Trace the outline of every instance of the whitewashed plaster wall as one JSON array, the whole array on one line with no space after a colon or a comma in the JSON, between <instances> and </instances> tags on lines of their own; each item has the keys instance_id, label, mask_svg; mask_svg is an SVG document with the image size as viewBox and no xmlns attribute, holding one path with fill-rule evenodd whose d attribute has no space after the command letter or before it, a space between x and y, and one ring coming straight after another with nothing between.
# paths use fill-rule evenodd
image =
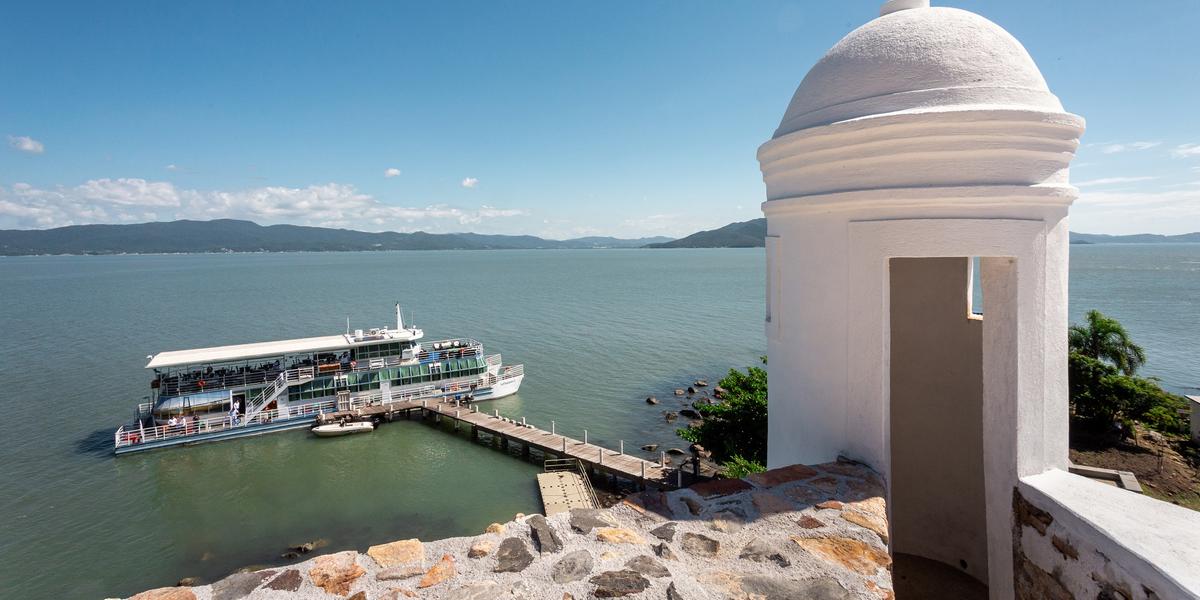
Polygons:
<instances>
[{"instance_id":1,"label":"whitewashed plaster wall","mask_svg":"<svg viewBox=\"0 0 1200 600\"><path fill-rule=\"evenodd\" d=\"M1017 516L1013 532L1018 558L1029 563L1019 566L1027 583L1020 591L1022 598L1060 597L1065 593L1075 598L1126 598L1130 600L1200 599L1200 513L1055 469L1022 479L1013 498Z\"/></svg>"}]
</instances>

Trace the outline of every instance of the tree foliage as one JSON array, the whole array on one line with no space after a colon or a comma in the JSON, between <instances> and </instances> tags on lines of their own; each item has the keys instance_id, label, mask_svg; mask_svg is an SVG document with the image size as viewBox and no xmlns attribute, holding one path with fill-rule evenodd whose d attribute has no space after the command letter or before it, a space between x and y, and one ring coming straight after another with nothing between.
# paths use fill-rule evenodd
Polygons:
<instances>
[{"instance_id":1,"label":"tree foliage","mask_svg":"<svg viewBox=\"0 0 1200 600\"><path fill-rule=\"evenodd\" d=\"M1070 348L1075 352L1098 361L1105 361L1113 365L1125 375L1133 376L1146 360L1145 353L1140 346L1132 342L1128 333L1118 321L1094 309L1087 312L1085 325L1073 325L1069 328L1068 337Z\"/></svg>"},{"instance_id":2,"label":"tree foliage","mask_svg":"<svg viewBox=\"0 0 1200 600\"><path fill-rule=\"evenodd\" d=\"M717 384L724 390L721 402L709 405L700 405L695 408L704 419L700 424L681 429L677 432L683 439L701 444L713 453L716 460L725 463L728 468L736 458L741 464L756 463L760 468L766 460L767 436L767 370L759 367L750 367L744 372L733 370Z\"/></svg>"},{"instance_id":3,"label":"tree foliage","mask_svg":"<svg viewBox=\"0 0 1200 600\"><path fill-rule=\"evenodd\" d=\"M1108 429L1119 423L1126 424L1124 431L1130 431L1129 421L1140 421L1163 432L1181 433L1187 426L1177 411L1187 406L1184 399L1163 390L1155 380L1133 376L1137 369L1145 363L1145 353L1133 341L1120 323L1096 310L1088 311L1086 325L1073 325L1069 332L1069 389L1071 408L1074 416L1095 429Z\"/></svg>"}]
</instances>

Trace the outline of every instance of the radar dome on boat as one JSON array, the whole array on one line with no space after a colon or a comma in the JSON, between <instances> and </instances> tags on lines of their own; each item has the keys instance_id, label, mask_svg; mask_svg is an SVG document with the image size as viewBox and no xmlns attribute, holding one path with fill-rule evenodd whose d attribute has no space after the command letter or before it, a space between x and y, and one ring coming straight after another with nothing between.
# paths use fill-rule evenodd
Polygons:
<instances>
[{"instance_id":1,"label":"radar dome on boat","mask_svg":"<svg viewBox=\"0 0 1200 600\"><path fill-rule=\"evenodd\" d=\"M1054 112L1064 110L1058 98L1049 91L1046 81L1022 44L1002 28L982 16L952 7L930 7L928 0L894 0L885 4L880 16L846 35L810 70L797 89L774 138L803 129L872 115L929 110L950 110L959 106L1009 107Z\"/></svg>"}]
</instances>

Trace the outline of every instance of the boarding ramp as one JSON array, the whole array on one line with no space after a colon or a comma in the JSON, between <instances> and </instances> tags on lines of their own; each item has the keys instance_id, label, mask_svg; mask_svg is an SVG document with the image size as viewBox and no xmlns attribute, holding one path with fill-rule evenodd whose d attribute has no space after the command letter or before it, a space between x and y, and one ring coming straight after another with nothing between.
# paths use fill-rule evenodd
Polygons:
<instances>
[{"instance_id":1,"label":"boarding ramp","mask_svg":"<svg viewBox=\"0 0 1200 600\"><path fill-rule=\"evenodd\" d=\"M550 516L578 508L588 509L599 507L599 502L581 461L577 459L549 459L544 462L544 472L536 476L542 498L545 516Z\"/></svg>"}]
</instances>

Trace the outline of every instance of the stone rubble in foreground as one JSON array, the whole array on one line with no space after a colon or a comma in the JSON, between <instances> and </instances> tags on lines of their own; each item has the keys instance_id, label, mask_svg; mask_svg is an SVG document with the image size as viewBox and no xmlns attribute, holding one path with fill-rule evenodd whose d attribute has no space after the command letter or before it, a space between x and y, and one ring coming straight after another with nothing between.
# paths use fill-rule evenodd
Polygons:
<instances>
[{"instance_id":1,"label":"stone rubble in foreground","mask_svg":"<svg viewBox=\"0 0 1200 600\"><path fill-rule=\"evenodd\" d=\"M443 600L580 600L591 598L694 600L740 599L789 600L893 599L883 487L879 476L867 467L842 461L812 466L796 465L749 476L743 480L716 480L672 492L647 491L631 496L608 510L577 510L547 518L537 514L490 526L481 535L428 542L404 540L373 546L363 553L348 551L316 557L295 565L236 574L210 585L153 589L133 596L133 600L335 599L370 600L434 599Z\"/></svg>"}]
</instances>

